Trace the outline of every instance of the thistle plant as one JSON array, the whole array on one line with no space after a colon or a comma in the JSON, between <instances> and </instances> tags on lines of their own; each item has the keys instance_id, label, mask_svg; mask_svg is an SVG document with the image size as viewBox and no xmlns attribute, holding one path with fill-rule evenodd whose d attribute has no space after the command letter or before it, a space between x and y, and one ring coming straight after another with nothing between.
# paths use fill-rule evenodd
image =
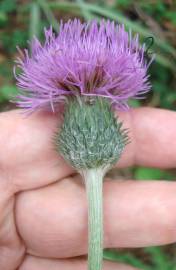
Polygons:
<instances>
[{"instance_id":1,"label":"thistle plant","mask_svg":"<svg viewBox=\"0 0 176 270\"><path fill-rule=\"evenodd\" d=\"M82 23L76 19L60 24L60 30L57 35L53 33L52 28L45 30L45 41L42 45L36 37L32 40L29 54L28 50L20 51L21 56L16 60L16 65L21 71L16 77L20 93L17 98L17 105L29 113L38 110L50 110L54 113L59 111L60 105L64 104L63 121L57 133L53 135L56 151L64 157L67 162L81 174L85 184L88 203L88 226L89 230L88 245L88 270L98 270L102 269L103 247L103 218L102 199L103 180L106 173L119 159L128 141L128 135L121 122L115 117L114 110L128 110L128 101L132 98L142 98L144 94L150 90L150 85L148 81L147 71L149 64L145 59L145 44L140 46L138 34L133 37L131 32L126 32L123 25L119 25L109 21L102 20L99 25L96 21Z\"/></svg>"}]
</instances>

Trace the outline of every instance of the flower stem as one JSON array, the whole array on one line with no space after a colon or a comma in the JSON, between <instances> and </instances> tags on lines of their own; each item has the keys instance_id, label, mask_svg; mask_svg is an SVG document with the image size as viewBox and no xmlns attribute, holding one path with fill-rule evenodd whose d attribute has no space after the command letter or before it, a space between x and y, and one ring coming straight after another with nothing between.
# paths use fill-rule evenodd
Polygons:
<instances>
[{"instance_id":1,"label":"flower stem","mask_svg":"<svg viewBox=\"0 0 176 270\"><path fill-rule=\"evenodd\" d=\"M88 205L88 232L89 230L88 237L88 270L98 270L102 269L103 253L103 209L102 202L103 192L102 188L103 186L103 182L104 170L99 168L93 168L95 169L91 169L83 170L81 173L85 181L87 195Z\"/></svg>"}]
</instances>

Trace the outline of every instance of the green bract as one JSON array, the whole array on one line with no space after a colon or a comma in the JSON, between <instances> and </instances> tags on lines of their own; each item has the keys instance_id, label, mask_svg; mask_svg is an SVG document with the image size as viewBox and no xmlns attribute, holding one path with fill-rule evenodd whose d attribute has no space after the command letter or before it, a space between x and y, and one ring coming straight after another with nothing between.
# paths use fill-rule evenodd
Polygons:
<instances>
[{"instance_id":1,"label":"green bract","mask_svg":"<svg viewBox=\"0 0 176 270\"><path fill-rule=\"evenodd\" d=\"M75 98L70 100L66 106L64 118L64 122L56 137L56 141L57 149L72 166L78 170L82 169L97 168L104 167L108 165L113 165L119 159L124 148L128 141L127 133L126 130L122 129L122 124L115 117L108 100L104 98L96 97L92 103L87 101L82 97L79 101Z\"/></svg>"}]
</instances>

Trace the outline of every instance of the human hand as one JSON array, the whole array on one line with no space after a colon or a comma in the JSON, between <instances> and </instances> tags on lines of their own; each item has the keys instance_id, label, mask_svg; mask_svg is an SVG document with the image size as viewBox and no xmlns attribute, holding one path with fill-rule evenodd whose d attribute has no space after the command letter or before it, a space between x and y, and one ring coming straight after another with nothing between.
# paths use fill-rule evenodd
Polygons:
<instances>
[{"instance_id":1,"label":"human hand","mask_svg":"<svg viewBox=\"0 0 176 270\"><path fill-rule=\"evenodd\" d=\"M0 241L0 270L54 270L58 269L69 270L79 270L86 269L86 259L81 257L73 258L87 253L87 217L85 189L80 178L75 172L54 150L52 138L57 126L57 117L47 113L36 113L26 118L17 111L0 113ZM162 245L175 242L176 238L176 216L175 212L176 204L176 183L164 181L108 181L104 183L104 247L139 247L155 245ZM176 113L164 110L145 108L141 108L127 112L119 113L129 131L131 142L126 148L118 164L119 168L135 165L164 168L171 168L176 166L176 143L175 139L176 125ZM110 262L104 262L104 270L109 269L132 270L132 267Z\"/></svg>"}]
</instances>

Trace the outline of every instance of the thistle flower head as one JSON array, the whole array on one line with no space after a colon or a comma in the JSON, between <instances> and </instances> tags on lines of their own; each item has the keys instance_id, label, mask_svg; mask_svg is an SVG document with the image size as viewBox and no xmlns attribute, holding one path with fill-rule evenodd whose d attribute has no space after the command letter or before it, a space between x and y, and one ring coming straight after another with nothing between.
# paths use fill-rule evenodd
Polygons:
<instances>
[{"instance_id":1,"label":"thistle flower head","mask_svg":"<svg viewBox=\"0 0 176 270\"><path fill-rule=\"evenodd\" d=\"M91 106L83 102L79 104L76 100L67 105L63 124L55 138L55 143L57 151L63 155L65 159L75 168L79 170L94 168L108 168L117 162L119 158L120 158L125 146L129 142L127 130L122 128L122 123L115 117L108 101L106 98L95 98L95 102Z\"/></svg>"},{"instance_id":2,"label":"thistle flower head","mask_svg":"<svg viewBox=\"0 0 176 270\"><path fill-rule=\"evenodd\" d=\"M62 102L70 96L88 96L92 97L97 96L108 98L116 107L123 109L128 107L128 100L131 98L139 98L150 89L150 85L148 81L147 70L149 64L145 59L145 45L140 46L138 35L132 37L131 32L126 32L123 25L116 24L113 22L102 20L99 25L96 21L86 23L82 23L76 19L60 24L60 30L58 34L53 33L52 28L45 30L45 41L43 46L36 37L31 43L31 53L25 50L17 60L17 67L21 70L20 74L16 76L20 93L17 104L22 107L30 111L40 108L45 108L49 106L54 110L58 105L58 103Z\"/></svg>"}]
</instances>

